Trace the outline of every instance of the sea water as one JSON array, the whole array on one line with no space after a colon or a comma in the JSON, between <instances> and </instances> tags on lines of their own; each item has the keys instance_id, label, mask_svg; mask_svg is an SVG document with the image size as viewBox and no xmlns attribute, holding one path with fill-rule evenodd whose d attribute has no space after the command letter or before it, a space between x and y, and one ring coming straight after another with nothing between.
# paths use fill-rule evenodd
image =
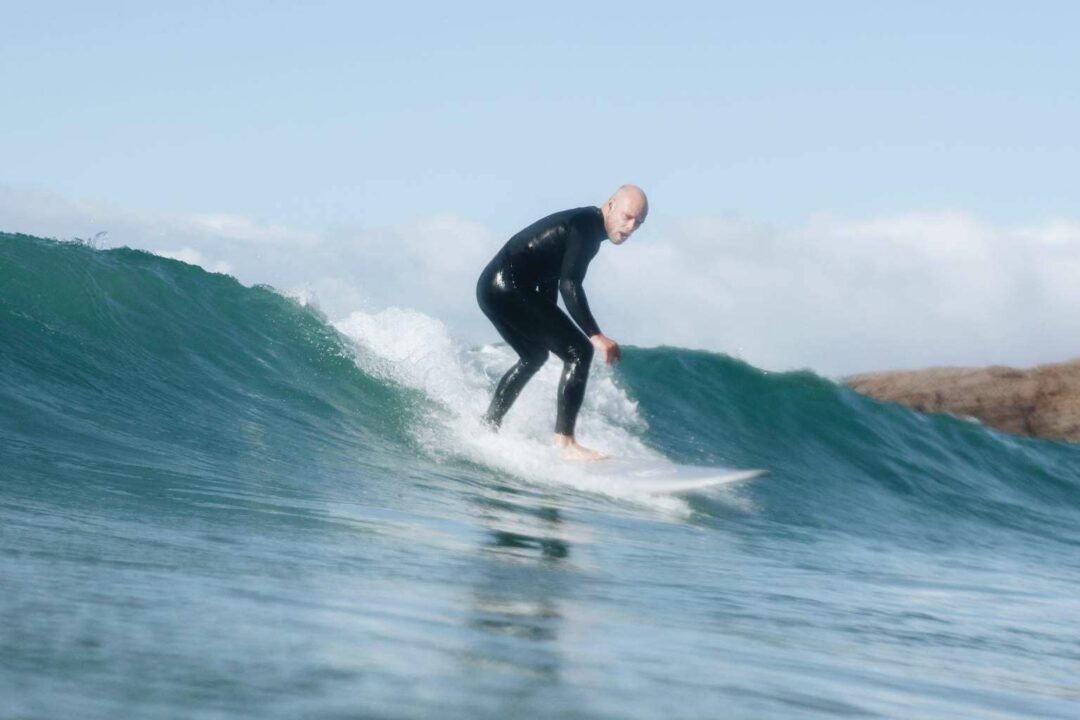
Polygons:
<instances>
[{"instance_id":1,"label":"sea water","mask_svg":"<svg viewBox=\"0 0 1080 720\"><path fill-rule=\"evenodd\" d=\"M596 363L579 425L581 442L621 457L770 470L763 478L681 498L645 495L559 459L548 446L559 367L551 361L524 392L497 436L476 421L513 354L504 346L469 347L458 342L439 321L404 307L329 321L303 302L171 260L127 249L102 250L24 236L0 234L0 718L460 718L1077 718L1080 708L1080 447L1012 437L952 417L920 415L862 397L810 372L770 374L724 355L673 348L628 348L615 370Z\"/></svg>"}]
</instances>

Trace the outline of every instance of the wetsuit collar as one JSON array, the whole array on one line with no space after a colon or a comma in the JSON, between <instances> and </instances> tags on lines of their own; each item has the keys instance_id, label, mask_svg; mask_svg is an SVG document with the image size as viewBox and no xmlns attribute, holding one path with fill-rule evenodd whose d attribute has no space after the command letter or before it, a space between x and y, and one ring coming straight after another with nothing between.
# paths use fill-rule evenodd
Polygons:
<instances>
[{"instance_id":1,"label":"wetsuit collar","mask_svg":"<svg viewBox=\"0 0 1080 720\"><path fill-rule=\"evenodd\" d=\"M606 227L604 224L604 220L603 213L600 207L596 206L592 206L596 213L601 226L601 230L602 240L610 240L607 234Z\"/></svg>"}]
</instances>

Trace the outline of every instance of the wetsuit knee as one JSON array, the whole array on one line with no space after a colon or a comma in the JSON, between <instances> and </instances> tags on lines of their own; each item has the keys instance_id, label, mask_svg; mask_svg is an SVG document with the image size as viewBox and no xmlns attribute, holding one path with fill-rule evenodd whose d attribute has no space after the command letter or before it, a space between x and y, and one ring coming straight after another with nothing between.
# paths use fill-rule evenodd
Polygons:
<instances>
[{"instance_id":1,"label":"wetsuit knee","mask_svg":"<svg viewBox=\"0 0 1080 720\"><path fill-rule=\"evenodd\" d=\"M594 349L590 341L582 337L569 344L566 355L563 359L566 362L578 363L586 367L590 366L594 353Z\"/></svg>"},{"instance_id":2,"label":"wetsuit knee","mask_svg":"<svg viewBox=\"0 0 1080 720\"><path fill-rule=\"evenodd\" d=\"M538 371L546 362L549 356L549 352L546 348L538 347L521 356L520 362L533 372Z\"/></svg>"},{"instance_id":3,"label":"wetsuit knee","mask_svg":"<svg viewBox=\"0 0 1080 720\"><path fill-rule=\"evenodd\" d=\"M546 361L549 354L548 350L539 346L531 346L519 350L519 361L507 371L498 384L489 407L482 419L490 428L497 429L500 425L503 417L513 403L524 386Z\"/></svg>"}]
</instances>

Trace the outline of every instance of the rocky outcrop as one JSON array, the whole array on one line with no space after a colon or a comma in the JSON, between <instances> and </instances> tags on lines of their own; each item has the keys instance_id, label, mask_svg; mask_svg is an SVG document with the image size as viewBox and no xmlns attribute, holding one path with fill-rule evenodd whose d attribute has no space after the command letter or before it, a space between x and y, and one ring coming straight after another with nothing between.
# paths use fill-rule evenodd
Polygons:
<instances>
[{"instance_id":1,"label":"rocky outcrop","mask_svg":"<svg viewBox=\"0 0 1080 720\"><path fill-rule=\"evenodd\" d=\"M922 370L865 374L847 378L846 383L856 391L883 401L895 402L921 412L942 412L977 419L987 425L1006 432L1048 439L1080 442L1080 359L1066 363L1041 366L1024 370L998 366L982 368L935 368Z\"/></svg>"}]
</instances>

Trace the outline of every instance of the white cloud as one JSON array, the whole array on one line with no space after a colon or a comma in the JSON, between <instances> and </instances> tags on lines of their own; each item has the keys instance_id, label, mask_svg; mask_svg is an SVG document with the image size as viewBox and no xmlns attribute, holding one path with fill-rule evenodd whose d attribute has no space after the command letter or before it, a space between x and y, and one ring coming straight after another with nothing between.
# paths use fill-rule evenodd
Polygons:
<instances>
[{"instance_id":1,"label":"white cloud","mask_svg":"<svg viewBox=\"0 0 1080 720\"><path fill-rule=\"evenodd\" d=\"M1080 356L1075 340L1080 334L1080 223L1061 218L1022 228L996 227L961 212L913 213L861 221L821 216L793 228L729 218L699 218L665 224L654 211L650 224L622 247L604 247L593 263L586 286L599 323L617 341L639 345L667 344L726 352L771 369L810 367L828 374L945 364L1030 364ZM443 319L464 342L491 342L497 337L475 305L474 286L480 270L505 239L479 223L443 215L385 228L332 228L316 234L230 215L160 216L92 206L0 186L0 228L46 236L87 237L107 229L111 245L130 245L234 275L247 284L266 283L313 298L332 319L398 305Z\"/></svg>"},{"instance_id":2,"label":"white cloud","mask_svg":"<svg viewBox=\"0 0 1080 720\"><path fill-rule=\"evenodd\" d=\"M186 247L178 250L163 250L155 252L160 256L181 261L193 265L199 266L211 272L227 274L231 274L232 270L229 263L221 261L212 261L207 259L198 251L190 247Z\"/></svg>"},{"instance_id":3,"label":"white cloud","mask_svg":"<svg viewBox=\"0 0 1080 720\"><path fill-rule=\"evenodd\" d=\"M1016 233L1020 236L1040 244L1052 246L1073 246L1080 245L1080 222L1072 222L1060 219L1051 221L1042 226L1022 229Z\"/></svg>"},{"instance_id":4,"label":"white cloud","mask_svg":"<svg viewBox=\"0 0 1080 720\"><path fill-rule=\"evenodd\" d=\"M303 246L315 245L319 240L311 233L299 232L280 225L262 225L242 216L223 214L192 215L187 221L193 228L234 241L261 243L289 244Z\"/></svg>"},{"instance_id":5,"label":"white cloud","mask_svg":"<svg viewBox=\"0 0 1080 720\"><path fill-rule=\"evenodd\" d=\"M630 322L625 331L650 343L665 342L738 351L749 360L770 367L808 366L838 374L866 369L944 364L1029 363L1063 359L1080 354L1072 340L1080 313L1080 285L1075 281L1080 255L1080 241L1061 242L1060 224L1018 230L988 226L963 213L912 214L861 223L820 217L794 229L719 220L704 220L671 228L640 244L656 247L633 255L629 242L612 269L612 286L633 286L640 291L611 306Z\"/></svg>"}]
</instances>

